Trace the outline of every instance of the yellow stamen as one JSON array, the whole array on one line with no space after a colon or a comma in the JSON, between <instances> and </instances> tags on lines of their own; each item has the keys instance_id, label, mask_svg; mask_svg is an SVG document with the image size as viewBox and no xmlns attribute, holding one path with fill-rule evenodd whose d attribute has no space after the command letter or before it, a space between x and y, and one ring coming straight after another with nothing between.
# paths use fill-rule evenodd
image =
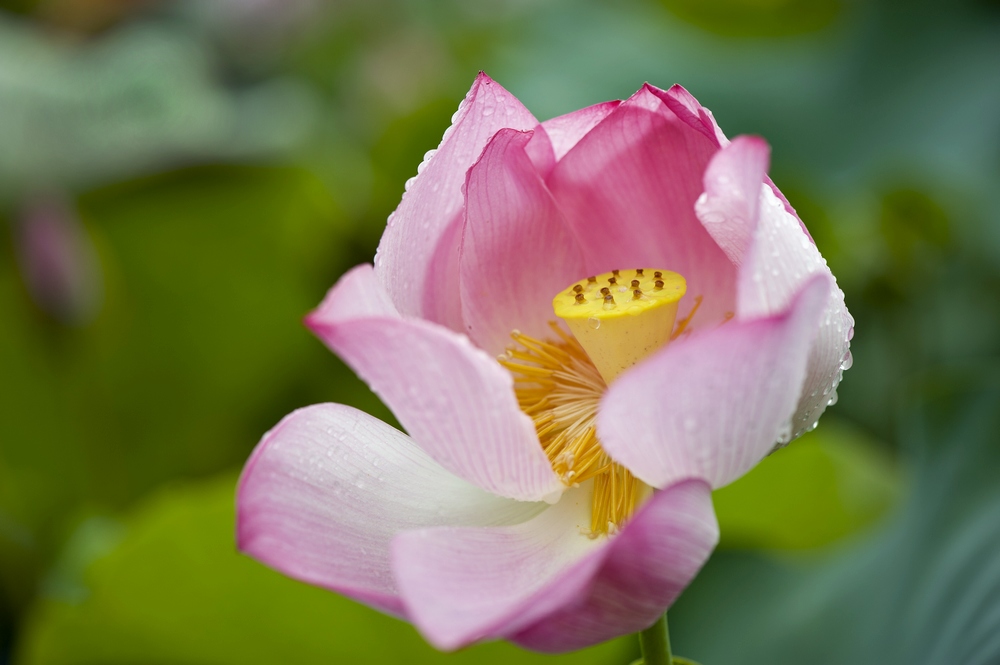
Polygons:
<instances>
[{"instance_id":1,"label":"yellow stamen","mask_svg":"<svg viewBox=\"0 0 1000 665\"><path fill-rule=\"evenodd\" d=\"M511 335L520 348L511 348L497 359L515 375L515 390L521 409L532 418L542 447L560 478L569 486L577 486L593 480L593 508L590 532L593 537L614 531L624 524L638 502L640 483L623 467L613 462L602 449L596 435L595 421L598 402L606 388L605 382L578 342L554 325L560 341L542 341L516 331Z\"/></svg>"},{"instance_id":2,"label":"yellow stamen","mask_svg":"<svg viewBox=\"0 0 1000 665\"><path fill-rule=\"evenodd\" d=\"M553 306L556 316L564 320L605 381L609 383L622 372L669 342L677 313L678 303L686 291L686 282L682 276L674 272L637 269L630 280L621 275L621 271L612 271L569 286L554 297ZM683 323L680 333L690 320L689 316ZM646 277L646 271L654 273L652 277Z\"/></svg>"},{"instance_id":3,"label":"yellow stamen","mask_svg":"<svg viewBox=\"0 0 1000 665\"><path fill-rule=\"evenodd\" d=\"M674 331L670 336L671 342L685 332L689 323L694 317L702 302L703 297L699 295L694 300L694 304L687 316L676 324ZM731 313L730 313L726 320L731 317Z\"/></svg>"},{"instance_id":4,"label":"yellow stamen","mask_svg":"<svg viewBox=\"0 0 1000 665\"><path fill-rule=\"evenodd\" d=\"M555 321L549 323L557 339L541 340L513 331L511 335L516 343L497 359L515 376L515 390L521 410L532 418L542 447L556 472L569 487L591 482L593 494L590 536L614 533L621 528L651 489L606 455L596 434L596 408L610 380L684 331L701 301L699 297L692 312L674 328L677 305L685 290L685 280L677 273L639 269L632 271L615 271L578 282L559 294L553 302L556 315L565 320L574 334L570 335Z\"/></svg>"}]
</instances>

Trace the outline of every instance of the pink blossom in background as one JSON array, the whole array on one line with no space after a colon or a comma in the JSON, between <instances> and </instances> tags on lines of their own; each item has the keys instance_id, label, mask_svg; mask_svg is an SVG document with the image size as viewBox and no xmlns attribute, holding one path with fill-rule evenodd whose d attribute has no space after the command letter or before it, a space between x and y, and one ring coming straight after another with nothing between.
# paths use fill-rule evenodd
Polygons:
<instances>
[{"instance_id":1,"label":"pink blossom in background","mask_svg":"<svg viewBox=\"0 0 1000 665\"><path fill-rule=\"evenodd\" d=\"M792 209L768 177L769 147L758 137L725 138L710 113L679 85L665 91L646 85L626 101L603 103L540 123L499 84L480 74L437 149L428 153L387 226L374 262L348 271L306 321L311 329L358 373L395 414L407 435L347 405L320 404L293 412L265 435L244 469L238 492L238 540L241 550L292 577L330 589L414 623L429 641L443 650L498 637L547 653L573 650L648 627L664 612L697 573L718 541L710 491L737 479L775 448L813 426L829 402L848 362L853 322L829 269ZM642 267L678 272L687 283L673 340L605 385L573 341L551 328L553 295L590 275ZM579 433L580 450L602 456L585 482L565 471L582 460L552 453L553 431ZM560 375L586 382L588 391L561 411L551 406L547 392ZM598 497L623 497L628 509L603 526ZM526 388L532 372L548 378Z\"/></svg>"},{"instance_id":2,"label":"pink blossom in background","mask_svg":"<svg viewBox=\"0 0 1000 665\"><path fill-rule=\"evenodd\" d=\"M92 240L71 205L61 197L52 194L32 199L22 207L14 220L13 229L18 259L26 288L39 308L61 323L75 325L88 323L95 317L100 307L103 295L103 279L97 253Z\"/></svg>"}]
</instances>

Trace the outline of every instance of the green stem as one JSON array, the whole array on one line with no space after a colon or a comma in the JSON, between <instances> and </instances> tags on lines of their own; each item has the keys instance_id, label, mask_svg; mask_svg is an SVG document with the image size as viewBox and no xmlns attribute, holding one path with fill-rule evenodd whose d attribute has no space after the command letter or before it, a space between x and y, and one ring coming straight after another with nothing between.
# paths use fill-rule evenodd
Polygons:
<instances>
[{"instance_id":1,"label":"green stem","mask_svg":"<svg viewBox=\"0 0 1000 665\"><path fill-rule=\"evenodd\" d=\"M640 633L639 637L643 661L643 665L672 665L672 656L670 646L666 615L665 613L651 626Z\"/></svg>"}]
</instances>

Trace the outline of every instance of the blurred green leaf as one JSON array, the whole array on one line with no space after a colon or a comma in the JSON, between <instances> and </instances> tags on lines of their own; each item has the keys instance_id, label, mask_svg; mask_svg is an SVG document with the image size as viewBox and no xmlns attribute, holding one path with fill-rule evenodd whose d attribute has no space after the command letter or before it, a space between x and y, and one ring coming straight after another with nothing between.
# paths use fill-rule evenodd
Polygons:
<instances>
[{"instance_id":1,"label":"blurred green leaf","mask_svg":"<svg viewBox=\"0 0 1000 665\"><path fill-rule=\"evenodd\" d=\"M841 0L661 0L666 7L679 17L707 30L729 36L778 36L813 31L828 25L838 14L841 9Z\"/></svg>"},{"instance_id":2,"label":"blurred green leaf","mask_svg":"<svg viewBox=\"0 0 1000 665\"><path fill-rule=\"evenodd\" d=\"M821 426L766 458L748 474L730 485L715 492L713 498L720 526L722 547L785 549L813 548L828 544L870 525L892 507L900 492L899 475L884 450L853 428L828 416L821 421Z\"/></svg>"},{"instance_id":3,"label":"blurred green leaf","mask_svg":"<svg viewBox=\"0 0 1000 665\"><path fill-rule=\"evenodd\" d=\"M84 597L71 584L49 585L50 591L71 590L42 599L31 613L16 661L22 665L70 665L92 663L208 663L236 665L286 663L418 664L447 663L505 664L510 663L618 664L628 662L638 647L632 637L565 656L544 656L523 651L506 643L483 644L448 656L435 651L407 624L385 616L335 594L293 581L236 552L233 539L235 478L230 475L215 480L165 490L143 504L125 519L123 540L110 553L81 568ZM80 556L89 559L96 546L81 537Z\"/></svg>"},{"instance_id":4,"label":"blurred green leaf","mask_svg":"<svg viewBox=\"0 0 1000 665\"><path fill-rule=\"evenodd\" d=\"M880 230L894 258L906 264L912 262L919 244L924 244L939 250L949 247L951 243L950 223L946 211L925 192L911 188L893 190L885 194L882 200L880 223Z\"/></svg>"},{"instance_id":5,"label":"blurred green leaf","mask_svg":"<svg viewBox=\"0 0 1000 665\"><path fill-rule=\"evenodd\" d=\"M0 13L0 200L20 196L37 188L77 188L156 169L183 159L237 158L285 151L301 140L312 119L314 99L308 90L288 80L267 81L238 91L225 88L212 70L217 66L209 45L165 22L127 25L93 43L59 40L28 22L9 21Z\"/></svg>"},{"instance_id":6,"label":"blurred green leaf","mask_svg":"<svg viewBox=\"0 0 1000 665\"><path fill-rule=\"evenodd\" d=\"M59 546L65 524L89 507L99 510L118 509L169 478L215 473L243 461L260 435L291 409L316 401L341 401L384 415L385 410L356 377L305 330L301 320L353 258L346 252L338 207L314 177L299 168L201 167L95 191L80 199L80 211L96 242L108 287L102 311L88 328L67 329L42 316L29 299L10 254L8 234L0 234L0 362L4 380L0 384L0 573L7 604L19 606L30 593L38 570Z\"/></svg>"},{"instance_id":7,"label":"blurred green leaf","mask_svg":"<svg viewBox=\"0 0 1000 665\"><path fill-rule=\"evenodd\" d=\"M986 665L1000 661L1000 482L1000 364L991 360L972 370L940 373L922 383L916 400L900 415L905 455L914 468L910 497L888 526L868 539L818 560L782 561L747 553L723 552L714 558L671 612L677 650L713 665L769 665L776 663L887 665Z\"/></svg>"}]
</instances>

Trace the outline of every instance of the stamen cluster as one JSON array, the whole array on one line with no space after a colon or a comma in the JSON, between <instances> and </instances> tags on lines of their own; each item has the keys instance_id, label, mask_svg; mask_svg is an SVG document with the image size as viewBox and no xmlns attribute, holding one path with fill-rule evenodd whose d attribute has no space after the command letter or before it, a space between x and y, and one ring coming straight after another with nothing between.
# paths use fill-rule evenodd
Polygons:
<instances>
[{"instance_id":1,"label":"stamen cluster","mask_svg":"<svg viewBox=\"0 0 1000 665\"><path fill-rule=\"evenodd\" d=\"M642 484L624 467L614 462L604 451L597 437L595 421L599 401L606 388L606 383L578 341L567 333L555 322L550 322L557 340L539 340L514 330L511 335L515 343L498 360L515 376L515 390L521 409L533 419L540 442L555 470L567 485L576 486L593 480L593 505L590 533L592 537L615 532L633 514Z\"/></svg>"}]
</instances>

